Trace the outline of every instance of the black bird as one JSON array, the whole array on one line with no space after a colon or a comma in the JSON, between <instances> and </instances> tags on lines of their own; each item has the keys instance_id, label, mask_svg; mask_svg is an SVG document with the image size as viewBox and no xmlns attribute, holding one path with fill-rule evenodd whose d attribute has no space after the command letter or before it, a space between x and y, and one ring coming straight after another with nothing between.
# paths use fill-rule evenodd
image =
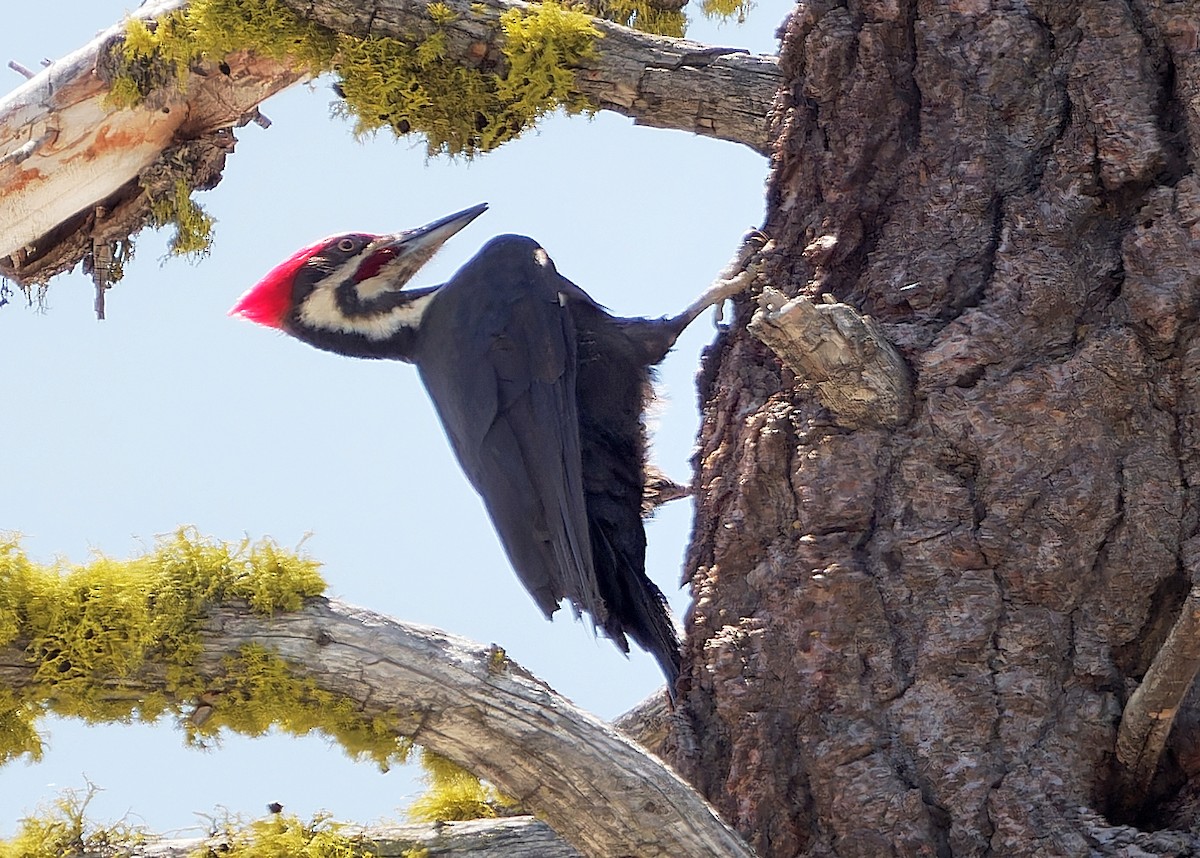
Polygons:
<instances>
[{"instance_id":1,"label":"black bird","mask_svg":"<svg viewBox=\"0 0 1200 858\"><path fill-rule=\"evenodd\" d=\"M354 357L394 359L416 364L464 472L482 498L517 575L548 619L566 596L578 614L583 610L626 653L627 635L656 657L673 692L680 667L679 640L662 594L644 572L645 536L642 520L646 443L642 415L649 392L651 368L662 360L684 328L707 307L719 303L736 289L715 287L681 315L657 320L613 317L576 285L560 275L544 249L530 238L506 234L490 241L444 285L404 288L443 243L486 209L484 203L413 230L387 235L348 233L324 239L298 251L242 296L230 313L283 331L318 348Z\"/></svg>"}]
</instances>

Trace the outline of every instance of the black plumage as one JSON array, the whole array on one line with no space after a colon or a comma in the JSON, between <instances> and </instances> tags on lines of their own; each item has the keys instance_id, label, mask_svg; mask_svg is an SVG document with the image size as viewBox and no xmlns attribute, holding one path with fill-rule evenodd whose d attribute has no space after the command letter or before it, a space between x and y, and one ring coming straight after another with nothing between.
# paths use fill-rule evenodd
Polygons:
<instances>
[{"instance_id":1,"label":"black plumage","mask_svg":"<svg viewBox=\"0 0 1200 858\"><path fill-rule=\"evenodd\" d=\"M662 360L684 328L702 312L742 287L733 281L720 281L679 316L656 319L614 317L558 272L545 251L532 239L508 234L491 240L444 285L407 289L409 279L447 239L486 209L482 204L417 229L386 236L356 233L334 236L300 250L246 293L231 312L289 333L317 347L346 355L403 360L416 365L465 474L482 498L515 571L547 618L567 599L627 653L629 637L656 657L672 691L680 669L679 641L663 595L645 573L646 438L642 418L649 393L652 367Z\"/></svg>"},{"instance_id":2,"label":"black plumage","mask_svg":"<svg viewBox=\"0 0 1200 858\"><path fill-rule=\"evenodd\" d=\"M532 239L504 235L491 241L438 291L425 314L408 358L416 363L464 471L483 499L518 576L548 617L566 596L626 652L626 634L655 656L672 686L679 670L678 641L662 594L644 572L645 534L641 519L645 448L642 416L649 387L649 367L663 359L678 333L653 324L611 317L577 286L559 275L543 250ZM454 332L454 348L442 340L441 331Z\"/></svg>"}]
</instances>

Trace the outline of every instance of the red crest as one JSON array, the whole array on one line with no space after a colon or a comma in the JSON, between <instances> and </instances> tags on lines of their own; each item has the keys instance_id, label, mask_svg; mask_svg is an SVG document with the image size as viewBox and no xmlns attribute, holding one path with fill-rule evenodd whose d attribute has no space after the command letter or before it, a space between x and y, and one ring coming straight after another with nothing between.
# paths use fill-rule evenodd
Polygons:
<instances>
[{"instance_id":1,"label":"red crest","mask_svg":"<svg viewBox=\"0 0 1200 858\"><path fill-rule=\"evenodd\" d=\"M327 247L335 237L323 239L297 251L265 275L259 282L244 293L230 310L228 315L235 315L269 327L282 328L283 321L291 307L293 281L298 271L311 258Z\"/></svg>"}]
</instances>

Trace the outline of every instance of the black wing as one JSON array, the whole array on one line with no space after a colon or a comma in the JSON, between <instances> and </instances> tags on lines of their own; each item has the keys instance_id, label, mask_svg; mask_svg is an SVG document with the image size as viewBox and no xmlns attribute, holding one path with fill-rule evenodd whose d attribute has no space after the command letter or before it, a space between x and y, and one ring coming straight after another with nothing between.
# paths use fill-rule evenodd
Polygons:
<instances>
[{"instance_id":1,"label":"black wing","mask_svg":"<svg viewBox=\"0 0 1200 858\"><path fill-rule=\"evenodd\" d=\"M598 587L590 543L584 494L576 397L576 341L570 315L559 296L559 278L536 243L527 238L503 236L492 241L441 288L423 318L415 360L461 466L483 500L516 573L544 613L550 616L565 596L603 627L608 611Z\"/></svg>"}]
</instances>

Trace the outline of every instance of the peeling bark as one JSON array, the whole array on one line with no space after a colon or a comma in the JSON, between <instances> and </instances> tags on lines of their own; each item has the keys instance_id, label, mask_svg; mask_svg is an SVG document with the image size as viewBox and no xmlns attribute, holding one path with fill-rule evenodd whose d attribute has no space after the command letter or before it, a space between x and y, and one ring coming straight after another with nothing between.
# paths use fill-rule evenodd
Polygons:
<instances>
[{"instance_id":1,"label":"peeling bark","mask_svg":"<svg viewBox=\"0 0 1200 858\"><path fill-rule=\"evenodd\" d=\"M104 104L109 88L102 72L109 47L120 37L124 25L116 25L73 54L59 60L0 101L0 255L0 274L24 285L40 284L89 257L94 245L124 241L148 223L152 200L178 177L197 190L211 188L219 181L225 158L234 146L233 128L255 117L257 103L300 79L301 75L275 62L243 54L229 59L229 73L190 74L186 89L171 88L160 93L153 105L124 111ZM152 18L180 5L176 0L143 5L134 15Z\"/></svg>"},{"instance_id":2,"label":"peeling bark","mask_svg":"<svg viewBox=\"0 0 1200 858\"><path fill-rule=\"evenodd\" d=\"M301 71L245 52L194 67L183 87L168 86L136 109L119 109L105 104L107 52L120 38L124 25L118 25L37 75L0 102L0 274L25 286L40 284L80 262L104 258L107 248L132 236L150 220L150 207L164 175L201 190L215 186L235 141L233 129L255 118L260 101L305 77ZM596 108L617 110L643 124L688 130L766 150L766 117L781 79L776 58L636 32L598 20L603 35L596 58L577 74L580 91ZM357 3L294 3L296 11L340 32L408 37L428 27L427 4L390 0L369 11ZM505 9L525 6L517 0L491 0L487 5L455 0L458 17L447 29L449 50L467 64L500 63L498 18ZM145 19L186 5L185 0L157 0L132 13ZM98 308L102 306L104 279L98 275Z\"/></svg>"}]
</instances>

